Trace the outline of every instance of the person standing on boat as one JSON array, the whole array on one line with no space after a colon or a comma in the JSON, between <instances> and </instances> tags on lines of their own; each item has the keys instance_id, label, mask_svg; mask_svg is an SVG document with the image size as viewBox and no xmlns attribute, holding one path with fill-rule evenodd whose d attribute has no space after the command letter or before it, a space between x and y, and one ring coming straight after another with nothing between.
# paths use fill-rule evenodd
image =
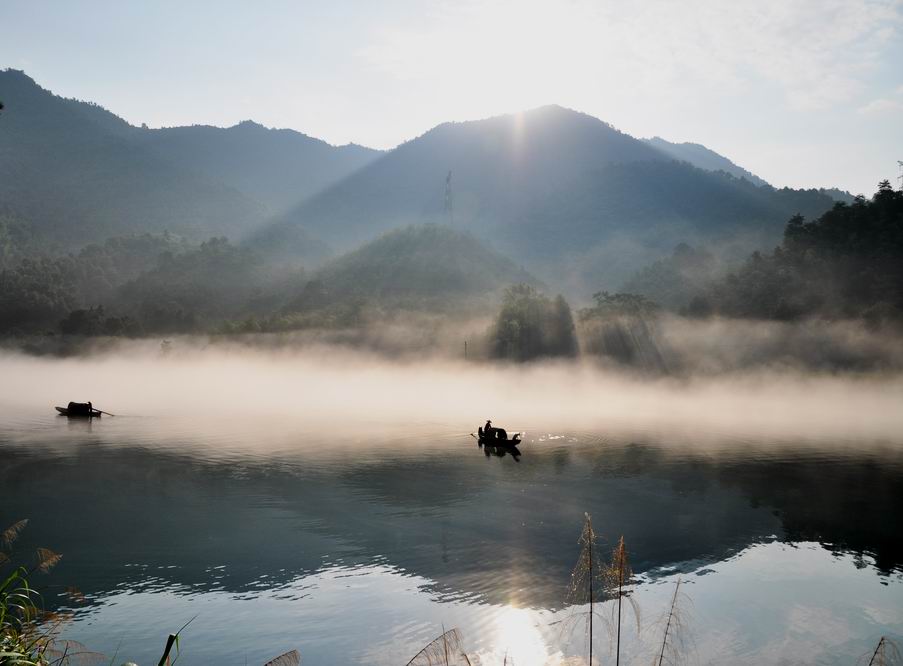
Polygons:
<instances>
[{"instance_id":1,"label":"person standing on boat","mask_svg":"<svg viewBox=\"0 0 903 666\"><path fill-rule=\"evenodd\" d=\"M487 420L487 421L484 427L484 437L487 438L491 438L492 436L493 428L491 424L491 420Z\"/></svg>"}]
</instances>

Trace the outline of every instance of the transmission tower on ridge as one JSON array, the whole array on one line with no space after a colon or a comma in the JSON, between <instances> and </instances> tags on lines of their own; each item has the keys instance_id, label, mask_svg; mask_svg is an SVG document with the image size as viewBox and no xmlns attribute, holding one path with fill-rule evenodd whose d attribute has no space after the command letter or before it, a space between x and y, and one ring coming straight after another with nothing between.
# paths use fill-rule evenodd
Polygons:
<instances>
[{"instance_id":1,"label":"transmission tower on ridge","mask_svg":"<svg viewBox=\"0 0 903 666\"><path fill-rule=\"evenodd\" d=\"M453 196L451 183L452 181L452 172L450 169L446 177L445 199L444 206L449 225L454 225L453 202Z\"/></svg>"}]
</instances>

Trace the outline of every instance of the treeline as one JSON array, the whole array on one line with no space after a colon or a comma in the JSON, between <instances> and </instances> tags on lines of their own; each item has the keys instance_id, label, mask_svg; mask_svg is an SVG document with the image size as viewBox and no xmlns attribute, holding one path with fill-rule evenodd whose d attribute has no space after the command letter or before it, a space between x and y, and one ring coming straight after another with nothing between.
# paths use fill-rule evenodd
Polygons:
<instances>
[{"instance_id":1,"label":"treeline","mask_svg":"<svg viewBox=\"0 0 903 666\"><path fill-rule=\"evenodd\" d=\"M102 244L90 244L78 252L61 256L28 256L0 267L0 335L61 333L84 335L137 335L160 332L186 332L203 330L221 319L245 314L253 309L270 307L274 298L283 297L299 286L291 280L304 274L298 269L269 270L259 256L251 250L233 245L225 238L213 238L199 245L189 245L184 240L165 234L160 236L146 235L110 239Z\"/></svg>"},{"instance_id":2,"label":"treeline","mask_svg":"<svg viewBox=\"0 0 903 666\"><path fill-rule=\"evenodd\" d=\"M236 245L219 236L195 246L169 235L116 238L61 257L31 256L20 248L10 252L0 274L0 334L63 333L77 335L129 335L204 332L238 333L273 332L312 328L355 328L397 312L445 313L449 318L488 313L495 306L501 288L516 282L538 287L538 281L509 259L483 246L473 236L436 225L419 225L394 231L309 273L297 261L275 261L253 244Z\"/></svg>"},{"instance_id":3,"label":"treeline","mask_svg":"<svg viewBox=\"0 0 903 666\"><path fill-rule=\"evenodd\" d=\"M162 254L182 251L184 247L179 240L167 234L160 236L145 235L111 239L102 244L89 244L77 253L54 257L41 254L31 245L26 226L0 220L0 261L0 334L27 333L57 331L61 320L75 310L100 305L111 298L116 288L154 265Z\"/></svg>"},{"instance_id":4,"label":"treeline","mask_svg":"<svg viewBox=\"0 0 903 666\"><path fill-rule=\"evenodd\" d=\"M787 223L782 244L769 254L754 253L739 270L705 290L688 305L688 313L697 316L716 314L733 317L790 321L813 317L836 319L864 319L875 323L903 319L903 192L893 190L889 182L884 180L871 200L858 196L851 205L840 203L810 223L797 214Z\"/></svg>"},{"instance_id":5,"label":"treeline","mask_svg":"<svg viewBox=\"0 0 903 666\"><path fill-rule=\"evenodd\" d=\"M782 243L770 253L756 252L731 272L712 252L680 244L669 258L663 259L640 271L624 284L623 291L645 296L668 310L693 317L717 316L776 321L793 321L810 318L838 319L863 319L875 323L903 319L903 192L893 190L888 181L883 181L873 198L856 197L851 203L838 203L830 210L810 222L800 215L793 216L785 226Z\"/></svg>"},{"instance_id":6,"label":"treeline","mask_svg":"<svg viewBox=\"0 0 903 666\"><path fill-rule=\"evenodd\" d=\"M14 215L0 215L0 334L144 335L173 333L282 331L307 328L355 328L399 311L442 313L449 321L496 312L493 326L487 337L486 356L515 361L576 355L581 351L647 367L661 366L654 324L662 311L696 318L713 316L778 321L817 319L899 322L903 317L903 195L884 181L871 199L857 198L850 204L841 203L811 222L796 215L787 223L782 243L770 253L755 253L732 273L711 253L681 244L671 256L636 274L622 294L596 293L593 304L573 314L565 298L544 296L541 284L524 269L467 235L440 225L424 225L398 229L311 272L292 262L274 262L253 245L235 245L218 236L196 246L169 234L114 238L63 256L45 256L35 250L41 246Z\"/></svg>"},{"instance_id":7,"label":"treeline","mask_svg":"<svg viewBox=\"0 0 903 666\"><path fill-rule=\"evenodd\" d=\"M753 253L739 268L729 273L712 253L680 244L672 255L635 274L622 293L596 292L593 306L579 310L575 327L569 307L561 296L552 300L525 286L508 289L490 337L493 357L515 360L577 355L579 342L580 353L647 370L666 371L671 362L660 333L660 315L666 312L691 318L719 317L781 322L817 319L836 321L859 320L871 324L899 324L903 318L903 192L893 190L889 182L883 180L873 198L856 197L851 204L841 203L809 223L798 214L787 223L782 243L769 254Z\"/></svg>"}]
</instances>

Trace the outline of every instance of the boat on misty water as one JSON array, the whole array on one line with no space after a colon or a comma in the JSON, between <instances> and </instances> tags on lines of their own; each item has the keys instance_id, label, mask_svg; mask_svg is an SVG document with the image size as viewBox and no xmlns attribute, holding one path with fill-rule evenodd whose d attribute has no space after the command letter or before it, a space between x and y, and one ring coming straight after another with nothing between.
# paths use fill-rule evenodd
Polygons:
<instances>
[{"instance_id":1,"label":"boat on misty water","mask_svg":"<svg viewBox=\"0 0 903 666\"><path fill-rule=\"evenodd\" d=\"M71 418L100 418L104 412L93 407L92 402L84 403L69 402L67 407L56 406L55 409L62 415Z\"/></svg>"},{"instance_id":2,"label":"boat on misty water","mask_svg":"<svg viewBox=\"0 0 903 666\"><path fill-rule=\"evenodd\" d=\"M509 439L506 430L502 428L486 427L488 428L479 427L477 440L480 445L505 446L515 446L521 443L521 433L514 433L511 439Z\"/></svg>"}]
</instances>

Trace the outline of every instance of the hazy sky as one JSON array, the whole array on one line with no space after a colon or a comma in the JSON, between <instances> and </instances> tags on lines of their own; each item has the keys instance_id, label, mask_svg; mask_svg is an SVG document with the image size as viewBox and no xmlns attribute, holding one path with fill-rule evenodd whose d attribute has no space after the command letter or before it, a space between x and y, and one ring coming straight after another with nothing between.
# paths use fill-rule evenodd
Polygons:
<instances>
[{"instance_id":1,"label":"hazy sky","mask_svg":"<svg viewBox=\"0 0 903 666\"><path fill-rule=\"evenodd\" d=\"M334 143L354 142L387 149L444 121L474 119L554 102L594 115L631 134L703 143L777 185L839 187L870 194L878 180L898 176L897 159L903 160L903 0L683 0L431 1L425 0L174 2L1 0L0 5L0 67L22 68L43 86L59 94L97 102L132 122L155 126L199 123L229 126L248 117L269 126L293 128Z\"/></svg>"}]
</instances>

